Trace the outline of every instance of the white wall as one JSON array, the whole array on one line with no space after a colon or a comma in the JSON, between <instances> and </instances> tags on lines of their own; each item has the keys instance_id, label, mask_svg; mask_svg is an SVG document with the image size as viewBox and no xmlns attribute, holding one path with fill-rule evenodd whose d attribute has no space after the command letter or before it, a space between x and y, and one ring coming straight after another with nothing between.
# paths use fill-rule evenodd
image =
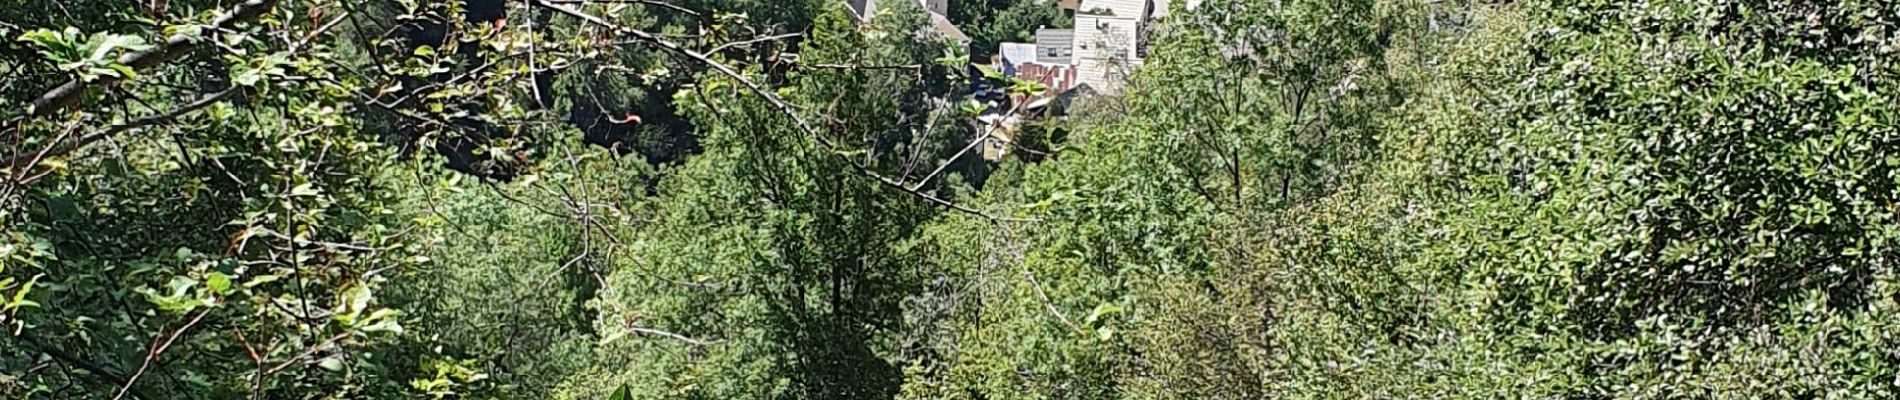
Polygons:
<instances>
[{"instance_id":1,"label":"white wall","mask_svg":"<svg viewBox=\"0 0 1900 400\"><path fill-rule=\"evenodd\" d=\"M1090 86L1101 93L1115 93L1119 91L1132 68L1139 65L1140 60L1136 58L1136 34L1144 19L1141 12L1146 5L1146 0L1085 0L1076 16L1074 31L1074 62L1078 69L1078 82ZM1098 9L1104 9L1113 15L1103 15L1092 12Z\"/></svg>"}]
</instances>

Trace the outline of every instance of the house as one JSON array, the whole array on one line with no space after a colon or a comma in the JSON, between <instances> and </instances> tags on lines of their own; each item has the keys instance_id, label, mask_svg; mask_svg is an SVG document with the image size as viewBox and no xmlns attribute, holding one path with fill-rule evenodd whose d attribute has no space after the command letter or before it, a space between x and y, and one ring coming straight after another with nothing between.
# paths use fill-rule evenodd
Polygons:
<instances>
[{"instance_id":1,"label":"house","mask_svg":"<svg viewBox=\"0 0 1900 400\"><path fill-rule=\"evenodd\" d=\"M986 160L992 162L1002 161L1009 153L1014 144L1014 140L1018 135L1023 123L1021 116L1015 115L1008 115L998 112L987 112L977 117L979 133L984 136L984 142L980 145L982 149L982 157Z\"/></svg>"},{"instance_id":2,"label":"house","mask_svg":"<svg viewBox=\"0 0 1900 400\"><path fill-rule=\"evenodd\" d=\"M861 22L867 22L875 16L879 8L878 3L882 1L916 1L921 9L929 14L930 29L937 34L956 41L962 45L967 46L971 41L969 37L947 19L948 7L948 0L846 0L854 15Z\"/></svg>"},{"instance_id":3,"label":"house","mask_svg":"<svg viewBox=\"0 0 1900 400\"><path fill-rule=\"evenodd\" d=\"M1056 0L1056 6L1063 11L1069 16L1073 16L1075 11L1080 7L1081 0Z\"/></svg>"},{"instance_id":4,"label":"house","mask_svg":"<svg viewBox=\"0 0 1900 400\"><path fill-rule=\"evenodd\" d=\"M933 12L929 14L932 28L935 32L945 38L951 39L955 41L966 50L972 40L942 14Z\"/></svg>"},{"instance_id":5,"label":"house","mask_svg":"<svg viewBox=\"0 0 1900 400\"><path fill-rule=\"evenodd\" d=\"M1075 14L1075 27L1070 35L1073 48L1073 63L1081 72L1080 83L1104 93L1117 93L1135 68L1141 65L1146 56L1154 24L1167 14L1170 0L1079 0ZM1183 2L1186 8L1195 9L1202 0L1173 0Z\"/></svg>"},{"instance_id":6,"label":"house","mask_svg":"<svg viewBox=\"0 0 1900 400\"><path fill-rule=\"evenodd\" d=\"M1004 76L1016 76L1020 65L1038 62L1038 45L1030 43L1006 43L1000 43L996 61L996 70L1000 71Z\"/></svg>"},{"instance_id":7,"label":"house","mask_svg":"<svg viewBox=\"0 0 1900 400\"><path fill-rule=\"evenodd\" d=\"M1050 48L1042 43L1001 43L999 49L998 69L1004 76L1041 83L1047 90L1042 95L1025 98L1014 98L1015 103L1021 103L1049 97L1067 91L1077 84L1077 71L1066 51L1046 52ZM1058 54L1053 57L1045 57L1051 54Z\"/></svg>"},{"instance_id":8,"label":"house","mask_svg":"<svg viewBox=\"0 0 1900 400\"><path fill-rule=\"evenodd\" d=\"M1037 55L1040 62L1051 64L1059 64L1068 65L1073 64L1074 40L1074 29L1052 29L1044 27L1037 30L1035 34L1035 44L1037 48Z\"/></svg>"},{"instance_id":9,"label":"house","mask_svg":"<svg viewBox=\"0 0 1900 400\"><path fill-rule=\"evenodd\" d=\"M1079 70L1079 83L1105 93L1117 93L1135 68L1139 66L1145 52L1141 51L1141 38L1147 29L1156 8L1153 0L1083 0L1078 8L1072 37L1074 63Z\"/></svg>"}]
</instances>

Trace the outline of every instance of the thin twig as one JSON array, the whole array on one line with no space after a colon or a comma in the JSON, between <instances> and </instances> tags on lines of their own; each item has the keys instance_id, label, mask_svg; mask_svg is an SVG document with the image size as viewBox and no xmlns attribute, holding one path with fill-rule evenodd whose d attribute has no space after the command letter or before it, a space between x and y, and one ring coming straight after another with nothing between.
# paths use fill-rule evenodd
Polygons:
<instances>
[{"instance_id":1,"label":"thin twig","mask_svg":"<svg viewBox=\"0 0 1900 400\"><path fill-rule=\"evenodd\" d=\"M549 0L548 2L556 4L634 4L654 6L697 17L702 17L701 13L695 11L682 6L655 0Z\"/></svg>"},{"instance_id":2,"label":"thin twig","mask_svg":"<svg viewBox=\"0 0 1900 400\"><path fill-rule=\"evenodd\" d=\"M0 157L0 166L7 166L20 170L31 169L22 167L30 167L36 165L45 158L62 156L96 142L126 131L139 128L169 122L188 113L213 105L241 91L241 87L235 87L205 96L196 101L163 114L143 118L111 126L104 130L83 135L70 144L50 146L38 152L15 154Z\"/></svg>"},{"instance_id":3,"label":"thin twig","mask_svg":"<svg viewBox=\"0 0 1900 400\"><path fill-rule=\"evenodd\" d=\"M308 33L297 43L290 48L290 53L295 53L304 47L309 45L324 33L332 29L340 24L350 17L352 13L350 11L346 11L324 24L319 26L314 30Z\"/></svg>"},{"instance_id":4,"label":"thin twig","mask_svg":"<svg viewBox=\"0 0 1900 400\"><path fill-rule=\"evenodd\" d=\"M953 164L970 150L994 137L995 133L999 126L1008 123L1008 119L1017 115L1021 109L1022 104L1015 104L1004 114L998 118L998 123L988 126L981 135L937 168L920 180L911 189L916 190L922 187L938 174Z\"/></svg>"},{"instance_id":5,"label":"thin twig","mask_svg":"<svg viewBox=\"0 0 1900 400\"><path fill-rule=\"evenodd\" d=\"M1014 263L1018 264L1022 273L1040 300L1046 311L1072 330L1079 336L1084 338L1088 337L1087 331L1083 329L1071 320L1055 306L1054 302L1051 300L1035 275L1025 262L1018 257L1012 256ZM1007 254L1014 255L1020 253L1023 249L1015 245L1014 241L1010 239L1013 235L1009 228L1001 224L996 224L997 228L1001 231Z\"/></svg>"},{"instance_id":6,"label":"thin twig","mask_svg":"<svg viewBox=\"0 0 1900 400\"><path fill-rule=\"evenodd\" d=\"M764 42L781 40L803 36L803 33L794 32L794 33L766 36L746 40L727 43L713 48L706 54L717 54L729 48L749 45Z\"/></svg>"},{"instance_id":7,"label":"thin twig","mask_svg":"<svg viewBox=\"0 0 1900 400\"><path fill-rule=\"evenodd\" d=\"M716 344L723 342L723 340L706 341L692 338L678 334L660 330L639 327L627 326L625 328L633 332L650 335L659 336L676 340L696 346L703 347Z\"/></svg>"},{"instance_id":8,"label":"thin twig","mask_svg":"<svg viewBox=\"0 0 1900 400\"><path fill-rule=\"evenodd\" d=\"M155 360L174 344L177 339L196 325L210 312L211 308L205 308L200 311L185 324L176 330L163 341L150 350L140 366L126 381L114 397L114 400L122 399L127 394Z\"/></svg>"},{"instance_id":9,"label":"thin twig","mask_svg":"<svg viewBox=\"0 0 1900 400\"><path fill-rule=\"evenodd\" d=\"M50 345L41 342L29 332L17 336L36 350L66 364L86 371L95 378L110 382L111 384L129 386L129 380L121 373L110 370L105 367L91 362L57 347ZM132 394L136 398L144 399L155 398L149 394L135 389Z\"/></svg>"},{"instance_id":10,"label":"thin twig","mask_svg":"<svg viewBox=\"0 0 1900 400\"><path fill-rule=\"evenodd\" d=\"M926 67L922 64L884 65L863 65L841 64L794 64L792 65L796 68L825 69L850 70L889 70L893 69L920 70Z\"/></svg>"},{"instance_id":11,"label":"thin twig","mask_svg":"<svg viewBox=\"0 0 1900 400\"><path fill-rule=\"evenodd\" d=\"M282 362L271 368L262 372L262 376L268 376L279 372L296 362L302 359L306 358L348 336L348 333L342 333L334 336L316 345L309 348L295 356Z\"/></svg>"}]
</instances>

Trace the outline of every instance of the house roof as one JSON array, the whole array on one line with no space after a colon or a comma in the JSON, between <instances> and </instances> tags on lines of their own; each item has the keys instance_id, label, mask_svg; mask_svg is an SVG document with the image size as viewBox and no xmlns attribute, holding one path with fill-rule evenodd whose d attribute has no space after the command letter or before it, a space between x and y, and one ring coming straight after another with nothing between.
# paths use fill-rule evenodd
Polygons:
<instances>
[{"instance_id":1,"label":"house roof","mask_svg":"<svg viewBox=\"0 0 1900 400\"><path fill-rule=\"evenodd\" d=\"M972 40L945 17L943 15L932 12L930 15L933 30L944 36L958 41L966 44Z\"/></svg>"},{"instance_id":2,"label":"house roof","mask_svg":"<svg viewBox=\"0 0 1900 400\"><path fill-rule=\"evenodd\" d=\"M1038 62L1037 45L1033 43L1001 43L999 46L999 54L1011 65L1034 62Z\"/></svg>"}]
</instances>

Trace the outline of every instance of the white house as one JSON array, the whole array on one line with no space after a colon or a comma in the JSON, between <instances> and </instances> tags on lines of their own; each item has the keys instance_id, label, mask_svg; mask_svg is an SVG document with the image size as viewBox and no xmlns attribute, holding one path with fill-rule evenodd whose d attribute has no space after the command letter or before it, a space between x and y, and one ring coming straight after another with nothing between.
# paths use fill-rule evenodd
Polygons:
<instances>
[{"instance_id":1,"label":"white house","mask_svg":"<svg viewBox=\"0 0 1900 400\"><path fill-rule=\"evenodd\" d=\"M1038 29L1035 33L1035 40L1039 61L1045 63L1069 65L1073 65L1074 37L1074 29L1053 29L1044 27Z\"/></svg>"},{"instance_id":2,"label":"white house","mask_svg":"<svg viewBox=\"0 0 1900 400\"><path fill-rule=\"evenodd\" d=\"M967 45L971 39L947 19L948 7L948 0L881 0L885 1L916 1L921 8L929 13L929 18L932 30L941 35ZM860 21L868 21L875 16L880 0L846 0L855 15Z\"/></svg>"},{"instance_id":3,"label":"white house","mask_svg":"<svg viewBox=\"0 0 1900 400\"><path fill-rule=\"evenodd\" d=\"M1073 62L1080 73L1079 83L1103 93L1118 93L1135 67L1140 66L1146 55L1147 35L1154 21L1166 15L1170 0L1082 0L1076 5L1072 44ZM1186 7L1192 9L1202 1L1196 0L1185 0Z\"/></svg>"},{"instance_id":4,"label":"white house","mask_svg":"<svg viewBox=\"0 0 1900 400\"><path fill-rule=\"evenodd\" d=\"M1153 12L1153 0L1083 0L1077 8L1074 22L1073 59L1079 74L1079 83L1104 93L1117 93L1134 68L1140 66L1141 58L1138 54L1139 41Z\"/></svg>"}]
</instances>

